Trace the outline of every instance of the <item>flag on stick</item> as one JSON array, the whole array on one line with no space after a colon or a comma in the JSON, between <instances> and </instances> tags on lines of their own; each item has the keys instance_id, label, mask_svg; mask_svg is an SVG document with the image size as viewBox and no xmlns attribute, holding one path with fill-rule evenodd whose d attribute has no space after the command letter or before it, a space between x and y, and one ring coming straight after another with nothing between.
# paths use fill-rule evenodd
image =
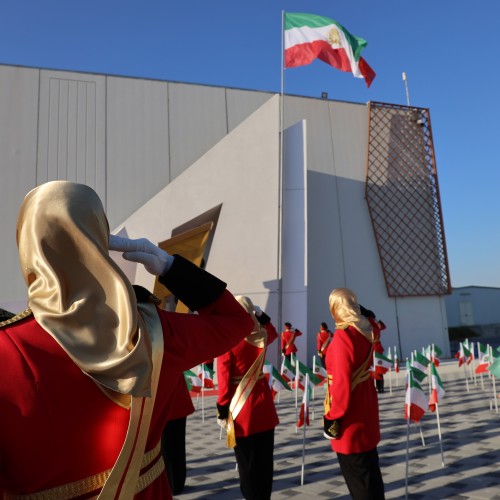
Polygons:
<instances>
[{"instance_id":1,"label":"flag on stick","mask_svg":"<svg viewBox=\"0 0 500 500\"><path fill-rule=\"evenodd\" d=\"M200 379L194 372L190 370L186 370L184 373L184 377L189 391L198 393L201 392L202 384L201 380Z\"/></svg>"},{"instance_id":2,"label":"flag on stick","mask_svg":"<svg viewBox=\"0 0 500 500\"><path fill-rule=\"evenodd\" d=\"M285 379L281 375L277 369L272 365L272 372L271 377L272 381L271 390L272 388L273 400L277 393L284 390L291 391L289 385Z\"/></svg>"},{"instance_id":3,"label":"flag on stick","mask_svg":"<svg viewBox=\"0 0 500 500\"><path fill-rule=\"evenodd\" d=\"M284 379L288 382L294 381L295 377L295 371L290 360L284 356L281 369L281 374Z\"/></svg>"},{"instance_id":4,"label":"flag on stick","mask_svg":"<svg viewBox=\"0 0 500 500\"><path fill-rule=\"evenodd\" d=\"M373 369L372 374L373 372L373 378L381 379L383 374L387 373L387 372L392 366L392 362L389 358L378 352L374 351Z\"/></svg>"},{"instance_id":5,"label":"flag on stick","mask_svg":"<svg viewBox=\"0 0 500 500\"><path fill-rule=\"evenodd\" d=\"M441 400L444 396L445 392L444 387L437 371L436 367L433 363L431 366L431 394L429 400L429 407L430 411L434 412L436 410L436 406Z\"/></svg>"},{"instance_id":6,"label":"flag on stick","mask_svg":"<svg viewBox=\"0 0 500 500\"><path fill-rule=\"evenodd\" d=\"M425 412L425 408L427 407L427 399L424 392L418 382L414 378L410 369L408 377L408 381L405 400L405 419L413 421L417 423L420 421Z\"/></svg>"},{"instance_id":7,"label":"flag on stick","mask_svg":"<svg viewBox=\"0 0 500 500\"><path fill-rule=\"evenodd\" d=\"M367 41L348 32L342 25L331 19L313 14L295 13L285 13L284 25L285 67L295 67L309 64L317 58L341 71L350 72L357 78L363 78L368 88L375 77L375 72L361 56L361 52L367 46Z\"/></svg>"},{"instance_id":8,"label":"flag on stick","mask_svg":"<svg viewBox=\"0 0 500 500\"><path fill-rule=\"evenodd\" d=\"M320 378L314 374L314 372L303 363L297 360L298 366L298 385L300 389L304 390L306 382L306 375L309 384L311 388L317 385L321 382Z\"/></svg>"},{"instance_id":9,"label":"flag on stick","mask_svg":"<svg viewBox=\"0 0 500 500\"><path fill-rule=\"evenodd\" d=\"M214 388L214 370L212 370L205 364L201 364L198 368L198 376L203 382L203 387L206 388Z\"/></svg>"},{"instance_id":10,"label":"flag on stick","mask_svg":"<svg viewBox=\"0 0 500 500\"><path fill-rule=\"evenodd\" d=\"M304 425L308 426L310 425L309 414L310 401L311 397L312 388L309 382L309 374L306 374L304 384L305 382L305 387L303 395L303 399L301 405L297 425L298 429Z\"/></svg>"}]
</instances>

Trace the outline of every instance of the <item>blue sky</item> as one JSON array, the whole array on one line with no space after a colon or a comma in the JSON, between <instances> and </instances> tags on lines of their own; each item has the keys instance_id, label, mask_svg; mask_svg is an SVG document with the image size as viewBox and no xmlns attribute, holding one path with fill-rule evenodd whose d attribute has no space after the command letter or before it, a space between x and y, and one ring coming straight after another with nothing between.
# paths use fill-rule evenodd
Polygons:
<instances>
[{"instance_id":1,"label":"blue sky","mask_svg":"<svg viewBox=\"0 0 500 500\"><path fill-rule=\"evenodd\" d=\"M411 105L430 109L452 285L456 287L471 285L500 287L500 194L499 144L500 140L499 68L497 51L500 28L500 0L377 0L337 1L315 0L214 0L210 2L197 0L85 0L3 0L1 4L0 63L121 75L280 92L281 11L314 13L335 19L355 35L365 38L369 44L362 54L378 75L369 90L362 81L317 61L309 66L285 70L285 92L294 94L317 97L326 91L331 99L358 102L376 101L406 105L405 89L401 76L403 71L407 72Z\"/></svg>"}]
</instances>

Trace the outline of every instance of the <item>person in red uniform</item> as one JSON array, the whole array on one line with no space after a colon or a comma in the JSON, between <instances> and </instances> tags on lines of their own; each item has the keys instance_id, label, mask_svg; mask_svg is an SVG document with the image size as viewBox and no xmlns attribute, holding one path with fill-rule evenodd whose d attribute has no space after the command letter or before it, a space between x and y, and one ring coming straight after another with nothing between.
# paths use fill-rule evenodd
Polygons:
<instances>
[{"instance_id":1,"label":"person in red uniform","mask_svg":"<svg viewBox=\"0 0 500 500\"><path fill-rule=\"evenodd\" d=\"M322 322L320 326L320 330L317 334L317 352L322 364L325 369L326 367L325 360L326 356L326 352L329 345L333 337L333 333L329 330L326 322Z\"/></svg>"},{"instance_id":2,"label":"person in red uniform","mask_svg":"<svg viewBox=\"0 0 500 500\"><path fill-rule=\"evenodd\" d=\"M302 332L296 328L292 330L292 324L286 321L285 326L285 330L281 334L281 345L282 353L289 361L291 358L291 356L297 352L297 348L295 342L296 337L301 336Z\"/></svg>"},{"instance_id":3,"label":"person in red uniform","mask_svg":"<svg viewBox=\"0 0 500 500\"><path fill-rule=\"evenodd\" d=\"M238 466L241 492L246 500L265 500L271 498L273 474L274 429L279 422L270 387L262 371L267 346L278 337L277 333L268 316L252 303L248 297L236 296L237 299L253 320L254 326L253 332L229 351L217 358L218 396L217 403L218 423L228 431L227 443L229 447L233 447Z\"/></svg>"},{"instance_id":4,"label":"person in red uniform","mask_svg":"<svg viewBox=\"0 0 500 500\"><path fill-rule=\"evenodd\" d=\"M381 342L381 332L387 328L383 322L383 321L377 319L375 314L372 310L367 309L360 305L360 310L362 315L366 317L369 321L372 327L374 340L373 341L373 347L374 351L380 353L378 354L383 354L384 348ZM384 378L382 373L374 375L376 388L378 393L384 393ZM376 372L371 372L373 374Z\"/></svg>"},{"instance_id":5,"label":"person in red uniform","mask_svg":"<svg viewBox=\"0 0 500 500\"><path fill-rule=\"evenodd\" d=\"M336 324L336 328L331 345L326 354L326 368L328 376L328 391L325 399L324 436L331 440L331 448L336 452L341 470L351 495L354 500L384 500L384 486L380 469L377 448L380 438L380 430L377 394L370 373L373 357L373 331L368 319L362 315L355 295L351 290L340 288L332 291L329 298L330 309Z\"/></svg>"},{"instance_id":6,"label":"person in red uniform","mask_svg":"<svg viewBox=\"0 0 500 500\"><path fill-rule=\"evenodd\" d=\"M22 274L28 286L28 309L0 326L0 358L2 365L0 384L0 490L17 498L30 495L36 498L86 498L147 499L172 498L160 450L161 435L173 407L177 379L184 371L206 359L226 352L253 329L253 321L229 292L223 282L179 256L171 256L145 239L133 240L110 236L108 222L100 199L90 187L66 181L55 181L41 185L28 193L20 209L16 230ZM149 272L159 275L163 284L197 314L188 315L158 310L150 297L138 302L131 284L109 255L108 248L121 251L126 259L142 263Z\"/></svg>"}]
</instances>

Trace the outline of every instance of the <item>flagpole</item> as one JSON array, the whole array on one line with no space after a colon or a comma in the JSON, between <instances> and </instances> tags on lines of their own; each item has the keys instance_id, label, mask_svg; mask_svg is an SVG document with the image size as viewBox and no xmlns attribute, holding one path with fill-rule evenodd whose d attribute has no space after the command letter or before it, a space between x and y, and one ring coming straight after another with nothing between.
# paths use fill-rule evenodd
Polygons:
<instances>
[{"instance_id":1,"label":"flagpole","mask_svg":"<svg viewBox=\"0 0 500 500\"><path fill-rule=\"evenodd\" d=\"M436 404L436 414L438 430L438 435L439 439L440 449L442 464L443 468L445 466L444 459L441 430L440 423L439 409L439 405L437 401Z\"/></svg>"},{"instance_id":2,"label":"flagpole","mask_svg":"<svg viewBox=\"0 0 500 500\"><path fill-rule=\"evenodd\" d=\"M493 374L492 378L492 382L493 394L495 405L495 410L497 414L498 412L498 400L496 390L495 375ZM491 345L490 348L490 360L493 360L492 349Z\"/></svg>"},{"instance_id":3,"label":"flagpole","mask_svg":"<svg viewBox=\"0 0 500 500\"><path fill-rule=\"evenodd\" d=\"M278 298L278 324L282 325L282 311L283 305L282 288L282 241L283 237L282 232L283 220L283 194L282 189L284 143L284 26L285 12L283 9L282 14L282 30L281 63L281 85L280 108L280 129L279 162L278 191L279 206L278 209L278 231L277 256Z\"/></svg>"},{"instance_id":4,"label":"flagpole","mask_svg":"<svg viewBox=\"0 0 500 500\"><path fill-rule=\"evenodd\" d=\"M312 420L316 419L315 418L315 385L312 389ZM316 355L313 355L313 373L316 374Z\"/></svg>"},{"instance_id":5,"label":"flagpole","mask_svg":"<svg viewBox=\"0 0 500 500\"><path fill-rule=\"evenodd\" d=\"M408 486L409 464L409 444L410 424L411 402L411 381L412 375L410 370L407 374L407 387L408 401L405 401L405 405L407 406L407 429L406 452L406 456L405 479L405 499L408 499ZM406 400L406 394L405 397Z\"/></svg>"},{"instance_id":6,"label":"flagpole","mask_svg":"<svg viewBox=\"0 0 500 500\"><path fill-rule=\"evenodd\" d=\"M301 487L304 483L305 467L305 451L306 431L309 408L304 408L304 412L303 435L302 457L301 476ZM307 372L306 374L304 391L308 391L309 387L309 376Z\"/></svg>"},{"instance_id":7,"label":"flagpole","mask_svg":"<svg viewBox=\"0 0 500 500\"><path fill-rule=\"evenodd\" d=\"M202 422L206 421L205 420L204 404L204 400L205 380L205 375L204 366L202 363L202 381L201 400L202 406L201 410L202 414Z\"/></svg>"}]
</instances>

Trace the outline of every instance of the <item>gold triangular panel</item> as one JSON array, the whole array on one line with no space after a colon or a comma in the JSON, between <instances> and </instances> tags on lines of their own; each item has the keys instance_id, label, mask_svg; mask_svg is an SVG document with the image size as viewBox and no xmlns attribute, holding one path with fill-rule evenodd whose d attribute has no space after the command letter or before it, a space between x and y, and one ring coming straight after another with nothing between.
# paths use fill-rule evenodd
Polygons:
<instances>
[{"instance_id":1,"label":"gold triangular panel","mask_svg":"<svg viewBox=\"0 0 500 500\"><path fill-rule=\"evenodd\" d=\"M176 254L180 255L200 267L202 262L206 245L211 231L213 227L213 222L208 222L197 227L176 235L169 239L161 242L157 245L171 255ZM154 294L161 299L162 302L160 307L165 308L167 302L172 295L170 291L155 278ZM188 307L178 300L175 311L185 313L189 312Z\"/></svg>"}]
</instances>

